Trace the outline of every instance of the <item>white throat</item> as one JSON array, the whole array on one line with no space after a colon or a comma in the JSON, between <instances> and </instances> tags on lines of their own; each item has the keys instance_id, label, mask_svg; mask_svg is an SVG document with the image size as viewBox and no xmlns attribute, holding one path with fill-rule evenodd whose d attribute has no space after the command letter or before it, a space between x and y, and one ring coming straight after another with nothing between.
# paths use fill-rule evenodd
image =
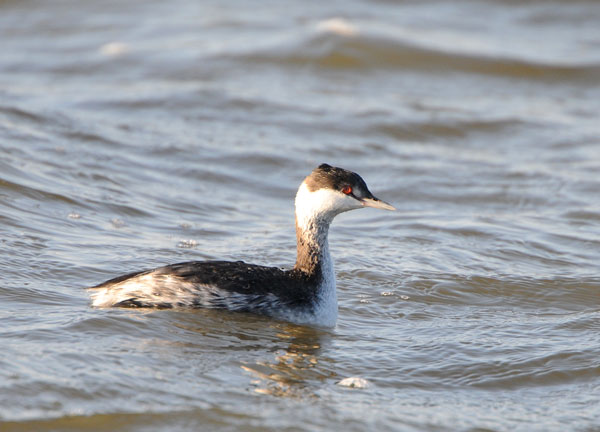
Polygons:
<instances>
[{"instance_id":1,"label":"white throat","mask_svg":"<svg viewBox=\"0 0 600 432\"><path fill-rule=\"evenodd\" d=\"M297 192L295 203L296 207L297 259L295 269L316 277L319 281L318 294L318 303L315 313L317 320L320 324L334 326L337 318L337 301L335 275L333 261L329 252L328 237L329 226L336 215L345 211L357 208L355 201L341 193L330 189L321 189L311 192L304 181Z\"/></svg>"},{"instance_id":2,"label":"white throat","mask_svg":"<svg viewBox=\"0 0 600 432\"><path fill-rule=\"evenodd\" d=\"M296 210L297 256L296 268L309 273L319 270L319 266L324 271L329 269L325 267L329 265L332 267L328 243L328 232L330 224L337 212L333 209L332 203L335 199L332 191L321 189L312 193L303 182L297 193L295 202Z\"/></svg>"}]
</instances>

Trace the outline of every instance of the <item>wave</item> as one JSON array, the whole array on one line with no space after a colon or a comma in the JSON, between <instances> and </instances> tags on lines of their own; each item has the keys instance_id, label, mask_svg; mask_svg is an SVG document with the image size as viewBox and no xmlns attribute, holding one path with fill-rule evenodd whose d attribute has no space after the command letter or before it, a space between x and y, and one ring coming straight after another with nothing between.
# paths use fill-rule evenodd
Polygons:
<instances>
[{"instance_id":1,"label":"wave","mask_svg":"<svg viewBox=\"0 0 600 432\"><path fill-rule=\"evenodd\" d=\"M432 73L446 73L450 71L458 71L482 74L548 80L568 79L590 81L595 81L600 73L600 62L559 62L543 61L512 56L501 56L490 53L477 53L446 49L436 46L435 41L428 45L416 41L376 34L358 33L317 32L286 43L238 55L241 60L261 63L265 62L291 66L306 65L315 65L326 68L347 69L363 69L396 68L406 70L426 71Z\"/></svg>"}]
</instances>

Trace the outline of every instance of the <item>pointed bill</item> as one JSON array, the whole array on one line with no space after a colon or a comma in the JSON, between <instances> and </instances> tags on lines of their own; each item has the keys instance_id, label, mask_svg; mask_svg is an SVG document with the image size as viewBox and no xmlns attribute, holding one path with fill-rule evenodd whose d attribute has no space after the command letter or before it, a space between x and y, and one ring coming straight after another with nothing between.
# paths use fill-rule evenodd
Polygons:
<instances>
[{"instance_id":1,"label":"pointed bill","mask_svg":"<svg viewBox=\"0 0 600 432\"><path fill-rule=\"evenodd\" d=\"M388 210L396 210L396 208L389 204L375 197L371 197L373 198L364 198L360 200L363 206L376 208Z\"/></svg>"}]
</instances>

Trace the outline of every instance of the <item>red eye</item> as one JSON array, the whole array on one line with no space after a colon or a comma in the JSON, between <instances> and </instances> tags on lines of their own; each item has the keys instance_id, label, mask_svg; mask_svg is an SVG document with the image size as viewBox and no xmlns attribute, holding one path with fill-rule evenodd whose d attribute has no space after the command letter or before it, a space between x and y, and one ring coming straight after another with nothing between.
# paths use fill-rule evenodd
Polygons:
<instances>
[{"instance_id":1,"label":"red eye","mask_svg":"<svg viewBox=\"0 0 600 432\"><path fill-rule=\"evenodd\" d=\"M345 186L342 190L343 193L347 195L351 194L352 192L352 187L350 186Z\"/></svg>"}]
</instances>

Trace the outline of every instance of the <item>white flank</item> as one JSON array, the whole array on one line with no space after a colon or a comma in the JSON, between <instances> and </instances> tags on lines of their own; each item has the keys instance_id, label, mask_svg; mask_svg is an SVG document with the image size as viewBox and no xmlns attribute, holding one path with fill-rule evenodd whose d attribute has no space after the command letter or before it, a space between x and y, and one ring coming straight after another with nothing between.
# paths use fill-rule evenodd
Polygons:
<instances>
[{"instance_id":1,"label":"white flank","mask_svg":"<svg viewBox=\"0 0 600 432\"><path fill-rule=\"evenodd\" d=\"M139 302L148 307L168 305L175 307L223 307L230 310L242 309L251 304L257 307L267 307L274 306L277 302L276 296L271 295L265 296L249 295L223 290L213 285L192 283L178 277L157 272L151 272L102 288L89 288L93 307L111 307L125 301L132 300Z\"/></svg>"},{"instance_id":2,"label":"white flank","mask_svg":"<svg viewBox=\"0 0 600 432\"><path fill-rule=\"evenodd\" d=\"M169 275L159 274L156 272L152 272L133 277L118 283L110 285L104 288L91 288L90 292L93 307L110 307L128 300L134 300L146 303L149 305L168 304L167 303L192 306L198 298L200 291L196 285L183 281L179 278ZM206 286L207 293L210 292L211 286Z\"/></svg>"}]
</instances>

